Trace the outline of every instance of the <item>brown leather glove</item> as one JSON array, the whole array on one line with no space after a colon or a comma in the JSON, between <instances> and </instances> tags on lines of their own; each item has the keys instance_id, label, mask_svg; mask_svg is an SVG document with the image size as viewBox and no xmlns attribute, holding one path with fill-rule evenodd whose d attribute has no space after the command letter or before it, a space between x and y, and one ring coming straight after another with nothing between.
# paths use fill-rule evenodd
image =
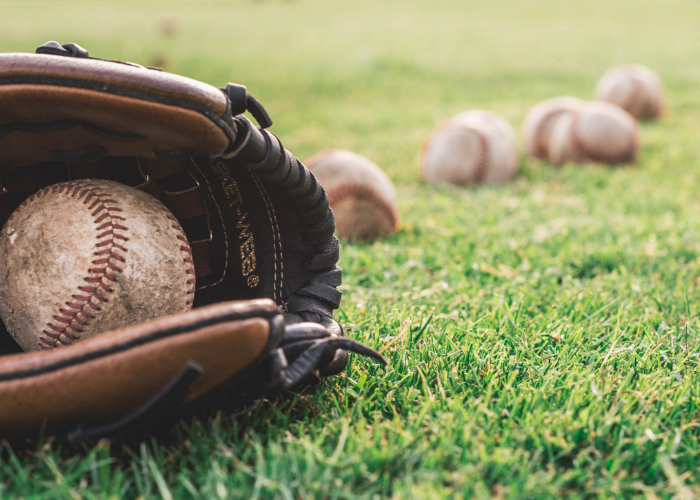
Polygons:
<instances>
[{"instance_id":1,"label":"brown leather glove","mask_svg":"<svg viewBox=\"0 0 700 500\"><path fill-rule=\"evenodd\" d=\"M243 86L230 84L220 89L183 77L136 65L90 58L86 50L76 45L48 42L32 54L0 54L0 225L28 196L49 185L76 179L108 179L141 189L159 200L177 217L191 245L196 275L196 290L193 311L109 333L54 351L22 354L0 324L0 436L36 435L43 427L49 432L67 433L72 440L113 434L124 429L145 427L158 420L218 401L239 404L266 393L287 389L344 370L350 350L386 362L377 352L346 338L332 316L340 301L341 269L337 266L339 246L333 234L336 226L324 190L304 166L265 128L272 124L266 112ZM248 110L261 126L257 128L242 114Z\"/></svg>"}]
</instances>

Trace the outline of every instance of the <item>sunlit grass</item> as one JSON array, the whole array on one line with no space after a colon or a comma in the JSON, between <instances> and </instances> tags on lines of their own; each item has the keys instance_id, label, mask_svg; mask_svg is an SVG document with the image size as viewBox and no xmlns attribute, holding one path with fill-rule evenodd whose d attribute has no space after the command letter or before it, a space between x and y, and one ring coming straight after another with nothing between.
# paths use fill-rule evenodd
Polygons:
<instances>
[{"instance_id":1,"label":"sunlit grass","mask_svg":"<svg viewBox=\"0 0 700 500\"><path fill-rule=\"evenodd\" d=\"M0 51L29 51L48 39L84 44L95 56L164 65L165 69L221 86L230 81L242 83L265 104L286 147L301 158L331 147L350 149L379 163L396 182L403 225L397 234L371 245L343 243L344 301L336 316L353 337L382 350L391 362L386 372L365 359L355 359L345 374L324 381L315 391L257 404L238 413L184 423L128 448L102 446L76 453L42 441L31 452L6 448L0 452L0 497L83 498L123 497L206 498L471 498L687 498L698 493L700 402L698 307L700 271L700 167L700 4L689 0L621 2L540 0L531 2L317 0L94 2L33 2L0 2ZM636 61L657 69L667 86L668 112L660 122L642 124L640 160L635 167L564 167L522 159L520 176L507 186L474 188L424 185L418 178L417 153L424 138L444 119L464 109L483 108L499 112L518 128L528 108L543 98L565 94L591 99L596 80L610 65ZM179 29L169 37L157 29L164 17L174 19Z\"/></svg>"}]
</instances>

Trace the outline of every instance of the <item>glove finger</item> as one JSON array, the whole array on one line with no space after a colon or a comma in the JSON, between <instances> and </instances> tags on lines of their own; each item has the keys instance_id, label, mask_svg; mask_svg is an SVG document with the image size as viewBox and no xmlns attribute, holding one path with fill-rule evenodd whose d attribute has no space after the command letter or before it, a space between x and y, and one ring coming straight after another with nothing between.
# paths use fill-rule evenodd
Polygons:
<instances>
[{"instance_id":1,"label":"glove finger","mask_svg":"<svg viewBox=\"0 0 700 500\"><path fill-rule=\"evenodd\" d=\"M45 425L48 432L61 432L80 423L90 426L103 425L130 414L145 404L171 381L189 361L202 367L203 373L191 386L184 403L195 399L227 381L263 359L275 346L284 328L281 313L269 299L219 304L94 337L61 349L0 357L0 434L7 437L36 434Z\"/></svg>"}]
</instances>

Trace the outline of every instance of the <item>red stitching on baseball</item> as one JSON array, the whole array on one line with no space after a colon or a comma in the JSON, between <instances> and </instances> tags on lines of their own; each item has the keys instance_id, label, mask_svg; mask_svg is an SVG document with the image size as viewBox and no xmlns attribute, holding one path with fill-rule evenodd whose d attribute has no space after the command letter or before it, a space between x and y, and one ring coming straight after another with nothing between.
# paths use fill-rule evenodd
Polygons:
<instances>
[{"instance_id":1,"label":"red stitching on baseball","mask_svg":"<svg viewBox=\"0 0 700 500\"><path fill-rule=\"evenodd\" d=\"M374 202L385 212L391 222L393 227L396 227L399 219L398 214L394 208L384 200L384 198L377 194L375 190L369 187L353 185L342 185L328 192L327 195L331 206L340 201L348 197L364 198Z\"/></svg>"},{"instance_id":2,"label":"red stitching on baseball","mask_svg":"<svg viewBox=\"0 0 700 500\"><path fill-rule=\"evenodd\" d=\"M186 271L187 274L193 277L186 282L189 287L186 293L190 296L187 302L187 306L191 306L194 301L195 287L196 283L195 270L193 265L192 252L187 240L184 232L177 219L164 207L164 211L167 218L172 222L171 227L179 233L177 236L178 240L182 241L186 244L180 246L180 250L185 254L183 261L190 266Z\"/></svg>"},{"instance_id":3,"label":"red stitching on baseball","mask_svg":"<svg viewBox=\"0 0 700 500\"><path fill-rule=\"evenodd\" d=\"M483 185L485 178L490 162L490 150L488 140L482 131L474 127L469 127L477 134L481 151L479 152L481 153L474 172L472 182L478 185Z\"/></svg>"},{"instance_id":4,"label":"red stitching on baseball","mask_svg":"<svg viewBox=\"0 0 700 500\"><path fill-rule=\"evenodd\" d=\"M65 307L60 307L52 322L47 322L46 329L42 331L39 346L41 350L49 350L56 347L69 345L78 338L77 334L96 317L90 310L99 311L99 303L109 300L104 294L113 292L108 283L117 281L116 274L108 271L121 272L122 268L117 264L126 262L124 257L113 250L128 251L116 241L128 242L127 236L114 231L128 231L128 228L118 222L126 219L116 214L122 211L120 207L106 205L118 203L98 187L85 182L78 181L47 187L31 195L19 206L24 207L35 200L48 194L65 194L82 200L95 219L94 223L99 224L96 231L103 231L95 237L99 240L106 239L96 242L94 255L99 258L92 261L93 267L88 270L90 274L84 278L85 282L95 286L81 286L77 289L82 294L72 294L72 301L65 302ZM184 243L180 248L184 254L183 261L190 266L185 272L192 277L186 282L189 287L187 293L189 297L187 305L191 306L194 301L196 279L191 249L179 223L168 211L164 209L173 229L177 231L177 238ZM17 210L7 220L12 220Z\"/></svg>"},{"instance_id":5,"label":"red stitching on baseball","mask_svg":"<svg viewBox=\"0 0 700 500\"><path fill-rule=\"evenodd\" d=\"M478 185L483 184L483 182L490 158L490 154L488 142L482 131L472 125L467 125L465 128L476 133L481 147L481 153L474 172L471 179L467 181ZM428 182L431 175L427 167L425 159L431 144L434 139L441 131L446 130L456 124L454 118L442 123L428 138L421 147L419 155L419 159L421 176ZM397 222L398 220L398 214L395 214Z\"/></svg>"},{"instance_id":6,"label":"red stitching on baseball","mask_svg":"<svg viewBox=\"0 0 700 500\"><path fill-rule=\"evenodd\" d=\"M576 111L572 119L571 126L569 134L575 149L575 158L570 158L566 161L571 161L578 162L579 157L583 156L582 162L587 162L588 159L595 161L595 160L589 152L578 136L576 132L576 125L577 125L580 113Z\"/></svg>"},{"instance_id":7,"label":"red stitching on baseball","mask_svg":"<svg viewBox=\"0 0 700 500\"><path fill-rule=\"evenodd\" d=\"M561 108L553 109L544 114L540 119L533 131L533 135L536 139L537 147L535 153L538 158L547 158L549 155L549 139L543 144L542 137L541 137L545 124L551 121L549 132L551 138L552 127L556 120L557 119L569 111L575 111L563 106Z\"/></svg>"},{"instance_id":8,"label":"red stitching on baseball","mask_svg":"<svg viewBox=\"0 0 700 500\"><path fill-rule=\"evenodd\" d=\"M115 276L106 271L110 270L119 272L123 270L116 263L125 263L125 258L114 252L115 248L126 252L125 246L117 244L115 240L127 241L127 237L114 231L125 231L129 229L117 222L125 219L114 213L123 211L118 207L107 205L118 203L110 195L99 188L88 183L77 181L72 183L51 186L37 192L25 200L21 206L25 206L29 203L47 194L65 194L82 200L95 219L96 224L103 223L97 227L101 233L96 236L97 241L96 248L102 248L95 252L95 256L102 257L92 261L93 267L88 270L90 274L83 280L95 286L81 286L77 289L82 293L72 295L72 301L65 302L65 307L60 307L58 313L42 332L40 339L40 349L45 350L64 345L69 345L78 338L77 334L96 317L89 310L99 310L98 304L107 300L106 294L112 291L108 283L115 281Z\"/></svg>"}]
</instances>

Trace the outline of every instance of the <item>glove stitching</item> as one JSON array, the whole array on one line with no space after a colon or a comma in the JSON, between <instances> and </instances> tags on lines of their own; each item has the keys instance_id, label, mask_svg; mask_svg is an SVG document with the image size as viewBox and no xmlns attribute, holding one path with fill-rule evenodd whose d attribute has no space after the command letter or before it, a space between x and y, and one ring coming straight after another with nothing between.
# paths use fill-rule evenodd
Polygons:
<instances>
[{"instance_id":1,"label":"glove stitching","mask_svg":"<svg viewBox=\"0 0 700 500\"><path fill-rule=\"evenodd\" d=\"M209 198L214 204L216 207L222 227L223 231L224 246L225 256L223 266L223 270L220 279L217 281L208 285L203 286L196 289L204 289L216 286L223 282L226 276L229 259L229 252L228 233L222 211L217 199L212 190L209 181L198 166L194 160L190 159L191 166L199 173L199 177L205 181L207 191Z\"/></svg>"},{"instance_id":2,"label":"glove stitching","mask_svg":"<svg viewBox=\"0 0 700 500\"><path fill-rule=\"evenodd\" d=\"M257 174L251 171L251 176L259 190L267 209L268 215L273 231L274 262L275 278L273 281L273 297L277 305L285 305L282 299L282 295L284 280L284 260L282 248L281 236L277 221L277 217L274 208L267 192L264 188ZM279 279L279 298L277 283ZM278 272L278 257L280 262Z\"/></svg>"}]
</instances>

